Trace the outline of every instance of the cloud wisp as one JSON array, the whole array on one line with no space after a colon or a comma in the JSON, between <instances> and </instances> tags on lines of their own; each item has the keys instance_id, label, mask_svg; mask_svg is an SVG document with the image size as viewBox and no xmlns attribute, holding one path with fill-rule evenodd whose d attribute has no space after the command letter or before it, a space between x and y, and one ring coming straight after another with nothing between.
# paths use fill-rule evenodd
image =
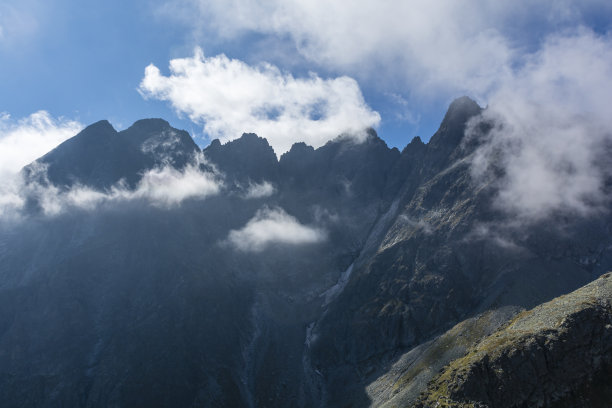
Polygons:
<instances>
[{"instance_id":1,"label":"cloud wisp","mask_svg":"<svg viewBox=\"0 0 612 408\"><path fill-rule=\"evenodd\" d=\"M237 230L231 230L228 235L226 242L234 248L243 252L260 252L274 245L282 244L287 245L298 245L313 244L321 242L326 239L326 234L322 229L302 224L294 217L288 214L282 208L263 208L257 212L253 218L247 222L245 226Z\"/></svg>"},{"instance_id":2,"label":"cloud wisp","mask_svg":"<svg viewBox=\"0 0 612 408\"><path fill-rule=\"evenodd\" d=\"M20 175L16 175L0 186L0 217L7 219L18 219L23 216L23 211L28 199L34 199L38 204L43 214L47 216L53 216L61 214L72 209L78 209L91 211L105 205L115 205L126 202L139 200L150 205L161 208L172 208L178 206L187 199L200 199L219 194L223 187L221 176L200 169L200 164L197 160L180 171L170 166L151 169L144 173L135 188L131 189L121 182L104 191L96 190L86 186L78 185L73 186L67 190L61 189L49 183L26 183ZM37 180L45 180L46 166L33 166L33 171L37 172L43 176L37 176Z\"/></svg>"},{"instance_id":3,"label":"cloud wisp","mask_svg":"<svg viewBox=\"0 0 612 408\"><path fill-rule=\"evenodd\" d=\"M225 142L239 137L243 132L253 132L267 139L278 155L288 151L293 143L302 141L317 148L342 133L354 134L357 139L365 137L364 129L379 124L380 115L368 107L364 100L357 82L351 78L344 76L331 79L324 79L312 73L306 78L297 78L269 64L251 66L239 60L220 55L206 58L198 48L193 57L170 60L170 76L164 76L156 66L150 65L146 68L144 77L140 85L140 91L145 97L168 101L180 113L186 114L194 122L203 124L205 132L210 136Z\"/></svg>"},{"instance_id":4,"label":"cloud wisp","mask_svg":"<svg viewBox=\"0 0 612 408\"><path fill-rule=\"evenodd\" d=\"M264 180L262 183L250 183L243 196L246 199L258 199L272 196L276 191L275 187L269 182Z\"/></svg>"},{"instance_id":5,"label":"cloud wisp","mask_svg":"<svg viewBox=\"0 0 612 408\"><path fill-rule=\"evenodd\" d=\"M475 180L494 182L499 191L495 204L508 213L525 220L540 220L560 211L581 215L588 215L609 208L611 198L605 188L606 180L610 181L612 164L612 117L609 111L609 97L612 93L612 37L595 35L591 30L581 29L571 35L550 37L540 50L529 56L523 68L514 73L491 97L489 106L472 126L483 120L493 125L491 131L481 136L476 126L467 131L471 136L482 138L483 143L475 153L472 169ZM501 179L491 177L495 172L502 175Z\"/></svg>"},{"instance_id":6,"label":"cloud wisp","mask_svg":"<svg viewBox=\"0 0 612 408\"><path fill-rule=\"evenodd\" d=\"M7 113L0 113L0 217L4 217L9 214L13 215L17 213L24 207L26 200L24 193L24 184L19 172L22 168L80 131L83 127L79 122L62 118L53 118L47 111L38 111L24 118L14 119Z\"/></svg>"}]
</instances>

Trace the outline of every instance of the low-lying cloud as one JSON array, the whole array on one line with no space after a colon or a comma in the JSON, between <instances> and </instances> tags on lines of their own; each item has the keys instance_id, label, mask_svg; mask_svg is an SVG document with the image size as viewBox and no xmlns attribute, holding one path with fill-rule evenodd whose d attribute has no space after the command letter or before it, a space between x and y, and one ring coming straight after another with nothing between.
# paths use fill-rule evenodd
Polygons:
<instances>
[{"instance_id":1,"label":"low-lying cloud","mask_svg":"<svg viewBox=\"0 0 612 408\"><path fill-rule=\"evenodd\" d=\"M326 234L322 229L302 224L294 217L288 214L282 208L265 208L258 211L254 217L241 229L229 231L227 242L237 250L245 252L260 252L271 246L278 244L294 245L314 244L326 240Z\"/></svg>"},{"instance_id":2,"label":"low-lying cloud","mask_svg":"<svg viewBox=\"0 0 612 408\"><path fill-rule=\"evenodd\" d=\"M153 206L164 208L171 208L179 205L186 199L200 199L219 194L223 187L221 179L218 175L200 170L198 161L179 171L171 166L151 169L144 173L135 188L131 189L121 182L104 191L95 190L87 186L76 185L66 190L47 183L26 183L20 175L16 175L4 182L0 188L0 217L7 219L17 219L23 216L23 211L28 199L34 199L45 216L54 216L73 209L92 210L107 204L114 205L130 201L139 200ZM36 178L44 180L46 169L44 165L33 166L33 171L39 172L43 176Z\"/></svg>"},{"instance_id":3,"label":"low-lying cloud","mask_svg":"<svg viewBox=\"0 0 612 408\"><path fill-rule=\"evenodd\" d=\"M140 85L140 91L145 97L168 101L180 113L186 114L194 122L203 124L205 132L211 137L226 141L237 138L244 132L253 132L267 139L278 155L288 151L293 143L302 141L317 148L342 133L354 134L357 139L365 137L364 129L380 123L380 115L367 106L357 83L354 79L344 76L326 80L313 73L304 78L297 78L269 64L251 66L239 60L220 55L206 58L199 48L193 57L170 60L170 76L164 76L156 66L150 65L146 68L144 77Z\"/></svg>"},{"instance_id":4,"label":"low-lying cloud","mask_svg":"<svg viewBox=\"0 0 612 408\"><path fill-rule=\"evenodd\" d=\"M609 100L612 93L612 37L595 35L591 30L582 29L570 35L550 37L539 51L529 56L523 68L514 73L491 97L489 106L480 118L495 125L485 137L486 141L476 152L472 168L476 180L494 181L499 191L495 203L501 209L524 220L540 220L560 211L581 215L586 215L609 208L610 196L604 187L612 166L612 118L609 107ZM482 137L475 127L468 132L474 137ZM494 171L502 175L501 180L490 178Z\"/></svg>"}]
</instances>

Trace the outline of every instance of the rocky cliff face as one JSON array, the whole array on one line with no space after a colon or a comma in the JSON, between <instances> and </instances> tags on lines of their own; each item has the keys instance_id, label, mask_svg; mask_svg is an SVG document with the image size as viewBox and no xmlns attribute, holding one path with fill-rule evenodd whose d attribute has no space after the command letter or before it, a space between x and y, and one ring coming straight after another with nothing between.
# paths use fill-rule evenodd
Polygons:
<instances>
[{"instance_id":1,"label":"rocky cliff face","mask_svg":"<svg viewBox=\"0 0 612 408\"><path fill-rule=\"evenodd\" d=\"M582 288L518 315L502 328L482 340L464 356L451 362L431 383L416 405L421 407L438 406L458 407L462 406L511 407L608 407L612 396L612 292L612 275L609 273Z\"/></svg>"},{"instance_id":2,"label":"rocky cliff face","mask_svg":"<svg viewBox=\"0 0 612 408\"><path fill-rule=\"evenodd\" d=\"M390 149L372 130L362 144L342 136L317 149L298 143L278 159L265 139L250 133L224 145L215 140L202 153L187 134L158 119L140 121L118 133L106 122L97 122L23 170L30 183L40 183L68 193L77 186L108 194L121 185L121 196L94 208L75 208L50 217L28 208L20 223L0 224L0 399L8 406L48 407L69 406L206 406L287 407L412 405L436 372L495 330L517 312L576 289L612 267L611 219L608 214L595 218L562 217L531 225L525 229L501 229L508 217L491 205L495 184L475 183L469 170L477 141L465 139L466 123L478 119L482 108L466 97L452 103L438 131L427 144L415 137L402 151ZM153 187L141 181L150 171L164 189L178 177L211 174L218 185L217 193L154 206L141 197ZM182 194L194 184L177 184ZM256 228L272 225L263 236ZM289 225L291 235L279 240ZM252 245L254 235L265 244ZM165 179L159 169L171 169ZM308 237L298 245L295 236Z\"/></svg>"}]
</instances>

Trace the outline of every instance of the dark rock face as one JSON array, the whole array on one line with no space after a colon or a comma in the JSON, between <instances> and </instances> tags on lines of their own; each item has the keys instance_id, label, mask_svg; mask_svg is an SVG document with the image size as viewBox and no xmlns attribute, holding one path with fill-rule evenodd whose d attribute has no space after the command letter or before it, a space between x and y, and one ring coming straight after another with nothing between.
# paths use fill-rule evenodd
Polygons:
<instances>
[{"instance_id":1,"label":"dark rock face","mask_svg":"<svg viewBox=\"0 0 612 408\"><path fill-rule=\"evenodd\" d=\"M517 316L505 327L486 338L476 347L468 352L466 356L452 362L430 385L417 405L423 407L435 406L438 401L444 406L518 407L609 407L612 391L612 379L609 375L612 368L612 277L609 273L592 283L568 295L563 296Z\"/></svg>"},{"instance_id":2,"label":"dark rock face","mask_svg":"<svg viewBox=\"0 0 612 408\"><path fill-rule=\"evenodd\" d=\"M277 173L278 162L273 149L264 138L259 137L252 133L244 133L241 138L229 142L223 145L218 140L214 140L208 148L204 149L205 155L224 173L238 181L246 182L250 181L258 183L265 180L270 181L276 181L278 177Z\"/></svg>"},{"instance_id":3,"label":"dark rock face","mask_svg":"<svg viewBox=\"0 0 612 408\"><path fill-rule=\"evenodd\" d=\"M6 407L113 406L145 407L190 406L298 407L392 405L395 391L372 393L370 385L399 365L403 386L411 389L401 404L410 406L433 374L422 373L458 357L473 344L462 340L467 332L475 342L499 327L515 310L533 306L580 287L612 266L612 223L608 215L595 219L562 217L530 226L527 230L497 230L506 217L491 206L494 187L475 184L470 175L470 156L476 147L464 140L466 123L478 116L482 108L466 97L452 103L439 129L427 145L416 137L401 151L390 149L372 130L361 144L342 136L317 149L298 143L278 159L266 140L251 133L224 145L215 140L203 152L202 171L214 170L223 177L223 192L207 198L187 200L168 209L136 201L65 213L53 217L33 216L21 224L0 229L0 398ZM182 171L200 150L188 135L160 119L148 119L118 133L106 122L97 122L23 170L33 178L40 163L47 167L48 182L66 190L77 184L104 191L122 180L133 189L147 170L167 166ZM262 210L281 210L295 222L324 231L324 238L302 246L277 242L252 252L233 248L227 237L258 217ZM268 183L268 193L248 197L247 188ZM575 395L592 392L587 383Z\"/></svg>"}]
</instances>

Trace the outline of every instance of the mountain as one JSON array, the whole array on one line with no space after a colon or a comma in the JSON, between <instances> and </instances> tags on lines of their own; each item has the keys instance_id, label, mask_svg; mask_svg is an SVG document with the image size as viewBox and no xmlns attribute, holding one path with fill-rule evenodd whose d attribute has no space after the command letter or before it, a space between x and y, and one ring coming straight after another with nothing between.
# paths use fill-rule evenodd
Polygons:
<instances>
[{"instance_id":1,"label":"mountain","mask_svg":"<svg viewBox=\"0 0 612 408\"><path fill-rule=\"evenodd\" d=\"M64 142L31 165L25 167L24 172L27 178L32 178L41 182L39 169L42 164L45 170L44 174L50 183L60 187L68 187L78 184L98 189L106 189L124 179L132 188L145 170L167 163L182 169L199 149L187 132L172 128L169 123L161 119L145 119L136 122L126 130L117 132L108 121L102 120L87 127L76 136Z\"/></svg>"},{"instance_id":2,"label":"mountain","mask_svg":"<svg viewBox=\"0 0 612 408\"><path fill-rule=\"evenodd\" d=\"M299 142L278 158L266 139L250 133L224 144L217 140L201 151L188 134L159 119L145 119L118 133L107 121L95 123L22 170L28 184L62 197L81 192L107 198L92 208L69 200L65 210L48 216L27 206L18 222L0 223L0 399L6 407L171 407L309 407L428 406L427 392L437 396L438 372L469 355L497 330L505 330L520 312L582 287L612 268L612 219L607 211L590 215L560 214L520 226L494 203L499 187L497 172L483 182L473 179L471 165L491 125L481 120L482 108L465 96L454 101L428 144L416 137L401 151L390 147L371 129L362 143L345 134L316 149ZM480 382L477 371L448 398L477 401L467 385ZM498 377L505 387L516 387L516 377ZM482 129L479 140L465 135L468 127ZM587 366L581 379L604 366ZM589 379L574 394L589 392ZM513 368L495 360L492 367ZM479 402L495 406L497 400ZM43 193L30 199L46 199Z\"/></svg>"}]
</instances>

